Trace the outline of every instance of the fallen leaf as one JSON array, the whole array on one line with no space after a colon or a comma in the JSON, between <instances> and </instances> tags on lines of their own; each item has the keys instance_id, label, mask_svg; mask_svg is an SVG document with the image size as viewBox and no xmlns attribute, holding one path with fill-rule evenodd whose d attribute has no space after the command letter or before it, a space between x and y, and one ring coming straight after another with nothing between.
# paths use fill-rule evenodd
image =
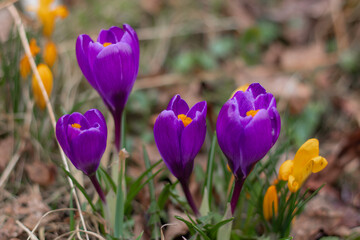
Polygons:
<instances>
[{"instance_id":1,"label":"fallen leaf","mask_svg":"<svg viewBox=\"0 0 360 240\"><path fill-rule=\"evenodd\" d=\"M13 152L14 140L12 136L10 136L3 139L1 139L0 142L0 171L4 170L11 158Z\"/></svg>"},{"instance_id":2,"label":"fallen leaf","mask_svg":"<svg viewBox=\"0 0 360 240\"><path fill-rule=\"evenodd\" d=\"M42 186L48 186L54 183L56 178L57 171L56 170L56 166L53 164L46 164L42 162L38 161L35 161L34 163L28 164L25 165L25 169L30 180Z\"/></svg>"}]
</instances>

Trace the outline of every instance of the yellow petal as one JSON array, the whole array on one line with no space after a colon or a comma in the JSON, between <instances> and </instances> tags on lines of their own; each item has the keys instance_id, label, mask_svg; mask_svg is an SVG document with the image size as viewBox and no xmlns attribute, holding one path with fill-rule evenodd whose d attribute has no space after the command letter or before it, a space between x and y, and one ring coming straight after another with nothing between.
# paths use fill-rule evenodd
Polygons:
<instances>
[{"instance_id":1,"label":"yellow petal","mask_svg":"<svg viewBox=\"0 0 360 240\"><path fill-rule=\"evenodd\" d=\"M251 84L247 84L243 85L239 87L232 93L231 98L234 96L237 91L241 91L245 92L248 88L250 85Z\"/></svg>"},{"instance_id":2,"label":"yellow petal","mask_svg":"<svg viewBox=\"0 0 360 240\"><path fill-rule=\"evenodd\" d=\"M45 37L50 37L54 29L55 17L54 13L48 8L44 8L40 7L37 12L38 17L43 26L43 35L47 36Z\"/></svg>"},{"instance_id":3,"label":"yellow petal","mask_svg":"<svg viewBox=\"0 0 360 240\"><path fill-rule=\"evenodd\" d=\"M287 181L290 175L292 174L293 170L293 166L294 164L292 160L287 160L281 165L279 171L279 175L278 177L280 180Z\"/></svg>"},{"instance_id":4,"label":"yellow petal","mask_svg":"<svg viewBox=\"0 0 360 240\"><path fill-rule=\"evenodd\" d=\"M288 181L288 187L290 191L294 193L298 191L300 187L300 185L296 180L294 177L295 176L290 175Z\"/></svg>"},{"instance_id":5,"label":"yellow petal","mask_svg":"<svg viewBox=\"0 0 360 240\"><path fill-rule=\"evenodd\" d=\"M40 52L40 48L41 47L37 46L36 39L32 38L30 41L30 51L32 55L33 56L34 56Z\"/></svg>"},{"instance_id":6,"label":"yellow petal","mask_svg":"<svg viewBox=\"0 0 360 240\"><path fill-rule=\"evenodd\" d=\"M56 60L57 56L57 52L56 45L51 41L49 41L45 46L43 54L43 58L46 64L51 68L54 64Z\"/></svg>"},{"instance_id":7,"label":"yellow petal","mask_svg":"<svg viewBox=\"0 0 360 240\"><path fill-rule=\"evenodd\" d=\"M263 204L263 214L265 219L269 221L272 217L274 214L276 217L278 210L278 200L276 188L274 185L271 185L267 190L264 197ZM273 211L274 209L274 213L273 215Z\"/></svg>"},{"instance_id":8,"label":"yellow petal","mask_svg":"<svg viewBox=\"0 0 360 240\"><path fill-rule=\"evenodd\" d=\"M25 79L25 77L26 79L31 70L30 64L28 59L26 55L24 55L20 61L20 73L21 77Z\"/></svg>"},{"instance_id":9,"label":"yellow petal","mask_svg":"<svg viewBox=\"0 0 360 240\"><path fill-rule=\"evenodd\" d=\"M316 173L322 170L326 167L328 163L326 159L320 156L318 156L312 159L312 160L314 164L313 165L312 172L315 173Z\"/></svg>"},{"instance_id":10,"label":"yellow petal","mask_svg":"<svg viewBox=\"0 0 360 240\"><path fill-rule=\"evenodd\" d=\"M69 13L68 9L65 6L61 5L57 7L53 10L53 13L56 14L54 15L63 19L67 17Z\"/></svg>"},{"instance_id":11,"label":"yellow petal","mask_svg":"<svg viewBox=\"0 0 360 240\"><path fill-rule=\"evenodd\" d=\"M53 85L53 78L52 73L50 69L47 65L43 64L39 64L37 67L38 70L42 81L48 96L49 98L51 93ZM34 98L36 103L40 109L44 109L46 105L42 92L35 76L36 75L33 75L32 80L32 86Z\"/></svg>"},{"instance_id":12,"label":"yellow petal","mask_svg":"<svg viewBox=\"0 0 360 240\"><path fill-rule=\"evenodd\" d=\"M311 160L319 155L319 143L317 139L313 138L314 139L310 139L303 144L299 149L294 157L293 176L302 175L303 170Z\"/></svg>"}]
</instances>

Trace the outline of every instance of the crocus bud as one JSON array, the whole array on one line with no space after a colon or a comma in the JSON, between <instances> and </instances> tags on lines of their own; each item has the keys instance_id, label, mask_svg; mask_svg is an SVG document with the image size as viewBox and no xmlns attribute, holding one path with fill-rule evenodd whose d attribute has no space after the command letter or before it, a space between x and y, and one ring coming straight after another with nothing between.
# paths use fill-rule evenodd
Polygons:
<instances>
[{"instance_id":1,"label":"crocus bud","mask_svg":"<svg viewBox=\"0 0 360 240\"><path fill-rule=\"evenodd\" d=\"M256 163L264 157L277 140L279 135L281 126L280 117L276 107L276 101L274 97L271 93L267 93L265 89L258 83L253 83L248 87L246 91L237 91L232 98L225 103L219 113L216 127L219 146L222 150L227 158L229 166L237 179L241 179L246 178Z\"/></svg>"},{"instance_id":2,"label":"crocus bud","mask_svg":"<svg viewBox=\"0 0 360 240\"><path fill-rule=\"evenodd\" d=\"M193 169L193 165L195 157L203 144L206 133L206 102L200 102L193 106L190 110L186 102L178 95L175 95L168 104L167 110L162 111L156 120L154 127L154 136L157 147L165 163L174 176L176 177L181 181L187 181L191 174Z\"/></svg>"},{"instance_id":3,"label":"crocus bud","mask_svg":"<svg viewBox=\"0 0 360 240\"><path fill-rule=\"evenodd\" d=\"M43 64L38 64L37 69L40 75L41 79L42 82L45 88L46 92L49 98L52 91L53 85L53 76L51 71L47 65ZM40 109L44 109L46 105L46 103L44 97L35 75L33 73L32 82L32 86L35 102Z\"/></svg>"},{"instance_id":4,"label":"crocus bud","mask_svg":"<svg viewBox=\"0 0 360 240\"><path fill-rule=\"evenodd\" d=\"M45 46L44 48L43 57L45 63L51 68L54 64L57 58L57 51L55 43L51 41L48 41Z\"/></svg>"},{"instance_id":5,"label":"crocus bud","mask_svg":"<svg viewBox=\"0 0 360 240\"><path fill-rule=\"evenodd\" d=\"M99 110L95 109L88 110L84 115L77 112L67 115L62 116L57 122L56 127L56 136L59 143L67 156L76 168L82 171L87 175L90 176L94 175L99 165L102 156L106 148L107 134L107 128L105 118Z\"/></svg>"},{"instance_id":6,"label":"crocus bud","mask_svg":"<svg viewBox=\"0 0 360 240\"><path fill-rule=\"evenodd\" d=\"M77 40L76 45L76 53L78 64L84 75L93 88L97 91L112 114L114 118L115 126L115 144L118 150L120 149L120 130L122 113L137 76L139 67L139 42L136 32L128 25L124 23L123 28L114 26L107 30L101 30L96 43L87 35L80 35Z\"/></svg>"},{"instance_id":7,"label":"crocus bud","mask_svg":"<svg viewBox=\"0 0 360 240\"><path fill-rule=\"evenodd\" d=\"M294 159L285 161L280 167L279 174L279 179L286 181L288 181L288 187L291 192L297 192L302 185L306 180L311 173L315 173L320 171L326 167L328 163L326 159L320 156L319 155L319 141L316 138L310 139L303 144L296 153Z\"/></svg>"},{"instance_id":8,"label":"crocus bud","mask_svg":"<svg viewBox=\"0 0 360 240\"><path fill-rule=\"evenodd\" d=\"M205 101L197 103L190 109L185 101L179 96L179 95L175 95L171 100L168 105L167 109L161 112L156 120L154 127L154 136L157 147L166 165L174 176L179 179L187 199L195 214L199 213L193 201L188 188L188 181L193 169L194 164L194 160L204 142L206 133L206 119L207 105Z\"/></svg>"},{"instance_id":9,"label":"crocus bud","mask_svg":"<svg viewBox=\"0 0 360 240\"><path fill-rule=\"evenodd\" d=\"M278 211L278 200L276 188L274 185L271 185L267 190L264 197L263 202L263 213L264 217L268 222L272 217L273 215L276 216Z\"/></svg>"}]
</instances>

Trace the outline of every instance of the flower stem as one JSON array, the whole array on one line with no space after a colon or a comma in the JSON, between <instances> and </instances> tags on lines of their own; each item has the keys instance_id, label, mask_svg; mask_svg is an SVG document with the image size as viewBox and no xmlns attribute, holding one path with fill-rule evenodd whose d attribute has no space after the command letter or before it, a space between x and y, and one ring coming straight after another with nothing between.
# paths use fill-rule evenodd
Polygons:
<instances>
[{"instance_id":1,"label":"flower stem","mask_svg":"<svg viewBox=\"0 0 360 240\"><path fill-rule=\"evenodd\" d=\"M188 182L186 182L180 181L180 183L184 192L186 198L192 210L196 216L199 216L199 212L195 204L191 194L189 190Z\"/></svg>"},{"instance_id":2,"label":"flower stem","mask_svg":"<svg viewBox=\"0 0 360 240\"><path fill-rule=\"evenodd\" d=\"M245 179L241 178L242 179L237 179L235 180L235 184L231 200L230 205L231 203L231 211L233 216L238 202L238 201Z\"/></svg>"},{"instance_id":3,"label":"flower stem","mask_svg":"<svg viewBox=\"0 0 360 240\"><path fill-rule=\"evenodd\" d=\"M96 174L91 174L93 175L88 176L93 184L100 198L105 205L106 203L106 199L101 187L96 177Z\"/></svg>"},{"instance_id":4,"label":"flower stem","mask_svg":"<svg viewBox=\"0 0 360 240\"><path fill-rule=\"evenodd\" d=\"M119 115L119 113L113 113L114 122L115 128L115 146L117 150L117 152L119 152L121 148L121 134L122 128L121 130L122 120L122 111Z\"/></svg>"}]
</instances>

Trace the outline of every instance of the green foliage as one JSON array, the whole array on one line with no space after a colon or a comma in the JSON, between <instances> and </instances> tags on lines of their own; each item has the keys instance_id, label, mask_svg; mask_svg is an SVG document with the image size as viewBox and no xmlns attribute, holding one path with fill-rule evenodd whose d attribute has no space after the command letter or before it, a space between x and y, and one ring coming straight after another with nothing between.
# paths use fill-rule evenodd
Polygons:
<instances>
[{"instance_id":1,"label":"green foliage","mask_svg":"<svg viewBox=\"0 0 360 240\"><path fill-rule=\"evenodd\" d=\"M286 125L288 126L287 129L289 132L289 137L295 142L297 147L301 146L303 143L313 135L320 122L322 116L326 108L320 103L310 103L304 110L300 115L290 116Z\"/></svg>"}]
</instances>

